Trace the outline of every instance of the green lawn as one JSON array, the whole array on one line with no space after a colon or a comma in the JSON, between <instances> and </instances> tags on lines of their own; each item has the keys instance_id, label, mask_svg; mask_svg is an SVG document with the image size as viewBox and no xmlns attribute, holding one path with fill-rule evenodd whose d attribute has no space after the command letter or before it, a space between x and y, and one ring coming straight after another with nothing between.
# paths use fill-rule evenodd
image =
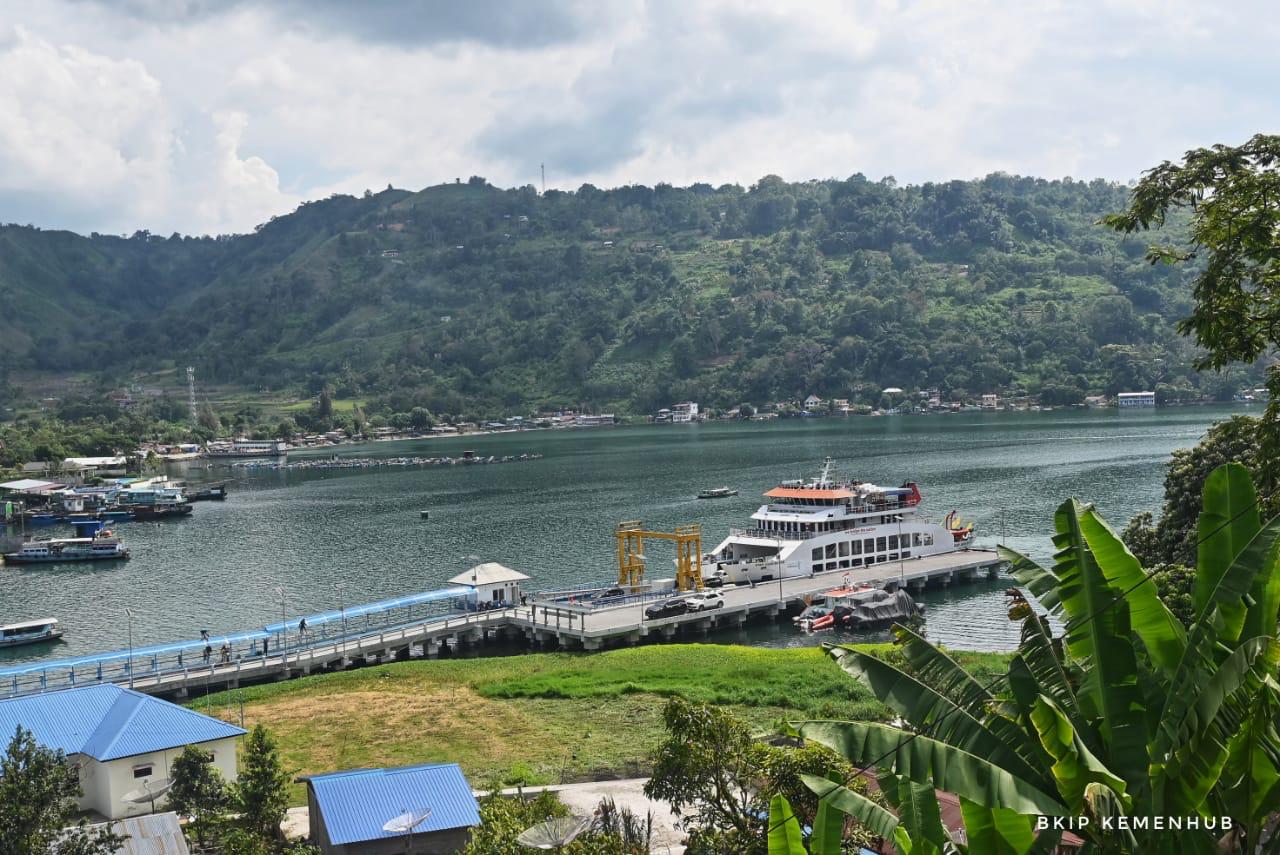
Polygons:
<instances>
[{"instance_id":1,"label":"green lawn","mask_svg":"<svg viewBox=\"0 0 1280 855\"><path fill-rule=\"evenodd\" d=\"M661 709L671 695L727 706L763 730L781 721L808 718L882 719L888 711L817 648L770 649L740 646L693 644L650 646L590 654L559 653L490 658L404 662L251 687L193 700L189 706L236 723L265 724L279 740L287 767L301 774L352 768L458 761L475 785L575 781L611 775L646 775L652 753L662 736ZM1003 670L1006 656L957 652L957 658L984 679ZM304 793L297 787L293 796L300 804Z\"/></svg>"}]
</instances>

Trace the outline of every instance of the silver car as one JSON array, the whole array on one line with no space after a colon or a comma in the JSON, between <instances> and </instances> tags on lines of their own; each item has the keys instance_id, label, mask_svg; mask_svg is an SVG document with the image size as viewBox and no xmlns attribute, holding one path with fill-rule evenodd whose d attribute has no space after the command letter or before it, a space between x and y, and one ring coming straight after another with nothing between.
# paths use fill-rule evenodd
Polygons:
<instances>
[{"instance_id":1,"label":"silver car","mask_svg":"<svg viewBox=\"0 0 1280 855\"><path fill-rule=\"evenodd\" d=\"M724 599L722 594L712 591L704 591L690 595L686 599L690 612L703 611L717 609L724 606Z\"/></svg>"}]
</instances>

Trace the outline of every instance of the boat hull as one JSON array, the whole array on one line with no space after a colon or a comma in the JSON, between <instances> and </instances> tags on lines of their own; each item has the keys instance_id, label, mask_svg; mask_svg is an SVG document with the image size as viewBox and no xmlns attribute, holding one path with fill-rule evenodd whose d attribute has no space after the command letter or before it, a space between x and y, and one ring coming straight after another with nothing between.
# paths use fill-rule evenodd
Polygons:
<instances>
[{"instance_id":1,"label":"boat hull","mask_svg":"<svg viewBox=\"0 0 1280 855\"><path fill-rule=\"evenodd\" d=\"M112 554L60 555L38 556L24 556L17 554L7 554L3 556L6 564L65 563L86 561L125 560L131 557L127 550L121 553Z\"/></svg>"}]
</instances>

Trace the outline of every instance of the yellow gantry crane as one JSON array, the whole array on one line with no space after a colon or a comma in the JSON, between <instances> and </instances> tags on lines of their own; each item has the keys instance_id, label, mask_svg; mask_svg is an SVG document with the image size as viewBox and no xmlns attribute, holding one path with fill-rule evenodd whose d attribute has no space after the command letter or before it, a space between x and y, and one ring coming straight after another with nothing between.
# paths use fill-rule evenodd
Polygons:
<instances>
[{"instance_id":1,"label":"yellow gantry crane","mask_svg":"<svg viewBox=\"0 0 1280 855\"><path fill-rule=\"evenodd\" d=\"M642 583L645 569L644 538L661 539L675 542L677 550L676 567L676 586L679 591L700 590L704 587L701 572L701 547L700 524L678 525L673 533L644 530L641 520L620 522L616 529L619 569L618 585L634 590Z\"/></svg>"}]
</instances>

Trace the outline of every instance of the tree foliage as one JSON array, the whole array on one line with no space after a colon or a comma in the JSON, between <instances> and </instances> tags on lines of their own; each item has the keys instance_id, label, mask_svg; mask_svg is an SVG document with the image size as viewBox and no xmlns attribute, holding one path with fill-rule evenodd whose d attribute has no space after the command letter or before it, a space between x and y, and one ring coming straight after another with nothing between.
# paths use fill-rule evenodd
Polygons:
<instances>
[{"instance_id":1,"label":"tree foliage","mask_svg":"<svg viewBox=\"0 0 1280 855\"><path fill-rule=\"evenodd\" d=\"M180 815L189 817L198 842L202 845L213 838L225 820L232 803L229 789L221 774L213 764L213 754L195 744L185 747L171 766L172 786L168 793L168 806Z\"/></svg>"},{"instance_id":2,"label":"tree foliage","mask_svg":"<svg viewBox=\"0 0 1280 855\"><path fill-rule=\"evenodd\" d=\"M0 227L0 363L52 373L92 369L103 378L194 363L205 382L298 391L315 398L331 383L335 399L361 398L370 417L412 413L498 415L513 408L590 404L608 412L645 412L688 398L721 408L818 394L875 404L873 393L887 386L970 394L1000 390L1044 395L1048 402L1078 403L1086 394L1152 387L1163 400L1225 394L1257 373L1202 378L1191 367L1198 354L1173 329L1191 307L1190 270L1145 264L1140 241L1096 226L1097 219L1126 204L1126 188L1105 182L1049 181L994 173L980 180L903 186L864 177L792 183L768 175L752 186L626 187L540 194L478 183L326 199L275 219L251 235L215 239L81 237L20 227ZM88 352L71 332L86 301L121 318L102 317L103 346ZM1168 218L1175 233L1188 216L1175 212Z\"/></svg>"},{"instance_id":3,"label":"tree foliage","mask_svg":"<svg viewBox=\"0 0 1280 855\"><path fill-rule=\"evenodd\" d=\"M124 839L108 828L91 831L80 814L76 800L82 794L77 773L63 753L38 745L31 732L19 727L10 741L0 764L0 855L112 855Z\"/></svg>"},{"instance_id":4,"label":"tree foliage","mask_svg":"<svg viewBox=\"0 0 1280 855\"><path fill-rule=\"evenodd\" d=\"M238 779L232 788L233 802L237 815L237 822L248 832L266 843L275 842L281 838L280 826L288 809L290 776L283 766L276 743L263 725L259 724L253 728L243 745Z\"/></svg>"}]
</instances>

